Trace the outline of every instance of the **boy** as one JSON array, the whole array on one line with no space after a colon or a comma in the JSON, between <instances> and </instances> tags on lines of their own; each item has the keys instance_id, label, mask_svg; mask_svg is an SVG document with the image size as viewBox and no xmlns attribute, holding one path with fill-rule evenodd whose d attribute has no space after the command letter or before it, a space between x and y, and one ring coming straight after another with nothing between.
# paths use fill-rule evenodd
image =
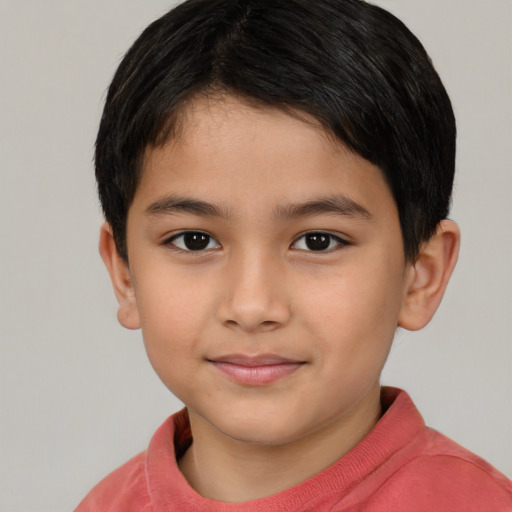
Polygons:
<instances>
[{"instance_id":1,"label":"boy","mask_svg":"<svg viewBox=\"0 0 512 512\"><path fill-rule=\"evenodd\" d=\"M77 511L298 510L367 511L512 510L512 483L482 460L426 426L405 391L380 387L379 378L397 326L416 331L428 323L440 302L457 258L460 237L457 226L447 219L454 171L455 124L449 99L421 44L398 20L384 10L358 0L188 0L148 27L126 55L111 84L96 144L96 169L100 196L107 223L101 229L100 248L119 302L118 320L125 328L141 329L150 361L163 382L187 407L167 420L154 436L148 449L111 474L86 497Z\"/></svg>"}]
</instances>

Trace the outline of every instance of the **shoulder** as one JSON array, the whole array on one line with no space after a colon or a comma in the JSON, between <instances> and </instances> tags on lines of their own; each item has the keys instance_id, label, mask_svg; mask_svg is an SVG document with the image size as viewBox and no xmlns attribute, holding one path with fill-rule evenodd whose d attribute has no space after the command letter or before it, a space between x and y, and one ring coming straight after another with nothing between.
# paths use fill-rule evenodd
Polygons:
<instances>
[{"instance_id":1,"label":"shoulder","mask_svg":"<svg viewBox=\"0 0 512 512\"><path fill-rule=\"evenodd\" d=\"M418 512L437 510L443 510L471 512L512 512L512 482L506 477L481 458L434 430L426 429L428 440L420 451L385 480L368 502L368 510L378 510L371 506L383 502L396 504L395 511L414 510Z\"/></svg>"},{"instance_id":2,"label":"shoulder","mask_svg":"<svg viewBox=\"0 0 512 512\"><path fill-rule=\"evenodd\" d=\"M74 512L149 512L153 511L152 498L154 492L150 492L151 483L157 487L163 485L167 489L172 487L173 491L184 485L186 481L175 477L180 474L176 462L175 447L184 451L191 441L188 417L184 409L169 417L157 430L152 436L148 449L134 457L111 473L95 486L78 506Z\"/></svg>"},{"instance_id":3,"label":"shoulder","mask_svg":"<svg viewBox=\"0 0 512 512\"><path fill-rule=\"evenodd\" d=\"M145 451L134 457L111 473L95 486L78 506L74 512L134 512L151 511L150 502L145 475Z\"/></svg>"}]
</instances>

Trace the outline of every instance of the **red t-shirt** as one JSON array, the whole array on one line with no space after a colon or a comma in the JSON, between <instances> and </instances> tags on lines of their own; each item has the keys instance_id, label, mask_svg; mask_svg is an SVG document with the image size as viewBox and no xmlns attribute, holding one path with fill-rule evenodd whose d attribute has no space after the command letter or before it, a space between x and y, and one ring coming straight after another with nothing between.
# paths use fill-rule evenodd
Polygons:
<instances>
[{"instance_id":1,"label":"red t-shirt","mask_svg":"<svg viewBox=\"0 0 512 512\"><path fill-rule=\"evenodd\" d=\"M330 467L307 481L273 496L239 504L219 502L202 497L193 490L179 471L176 460L191 444L191 435L185 409L169 418L155 433L147 450L129 461L108 476L94 488L74 512L186 512L190 511L241 512L293 511L368 512L512 512L512 482L483 460L439 433L425 426L423 419L406 392L393 388L382 388L382 401L385 413L369 434L354 448Z\"/></svg>"}]
</instances>

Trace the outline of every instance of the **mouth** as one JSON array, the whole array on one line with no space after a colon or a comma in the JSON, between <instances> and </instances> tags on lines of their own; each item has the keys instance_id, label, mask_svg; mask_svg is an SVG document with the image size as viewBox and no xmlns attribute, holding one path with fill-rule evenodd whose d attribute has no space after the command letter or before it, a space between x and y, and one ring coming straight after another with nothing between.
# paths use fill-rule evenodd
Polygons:
<instances>
[{"instance_id":1,"label":"mouth","mask_svg":"<svg viewBox=\"0 0 512 512\"><path fill-rule=\"evenodd\" d=\"M229 355L206 360L211 364L220 372L236 383L249 386L263 386L284 378L294 373L307 363L301 361L289 359L274 355L270 355L250 356L238 354Z\"/></svg>"}]
</instances>

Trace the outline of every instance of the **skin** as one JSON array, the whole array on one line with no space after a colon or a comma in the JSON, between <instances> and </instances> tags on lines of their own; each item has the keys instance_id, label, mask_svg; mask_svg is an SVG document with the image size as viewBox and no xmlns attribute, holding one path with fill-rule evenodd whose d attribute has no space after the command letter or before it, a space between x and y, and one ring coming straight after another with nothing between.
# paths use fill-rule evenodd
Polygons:
<instances>
[{"instance_id":1,"label":"skin","mask_svg":"<svg viewBox=\"0 0 512 512\"><path fill-rule=\"evenodd\" d=\"M252 107L237 98L227 97L194 100L184 112L181 136L157 148L147 148L142 177L128 215L127 238L129 265L118 256L108 224L101 229L100 250L111 276L120 306L118 317L123 326L133 329L141 327L149 359L162 381L188 408L194 442L178 464L192 487L203 496L229 502L242 502L274 494L299 483L322 471L354 447L371 429L380 418L380 375L398 325L417 330L430 320L441 299L457 257L459 234L456 224L443 220L436 235L423 246L416 262L405 261L396 204L379 168L332 141L313 120L293 117L277 109ZM256 381L244 382L221 369L224 359L262 357L284 358L291 368L268 381L265 367ZM204 250L188 251L183 231L206 234ZM312 251L307 234L323 232L327 248Z\"/></svg>"}]
</instances>

